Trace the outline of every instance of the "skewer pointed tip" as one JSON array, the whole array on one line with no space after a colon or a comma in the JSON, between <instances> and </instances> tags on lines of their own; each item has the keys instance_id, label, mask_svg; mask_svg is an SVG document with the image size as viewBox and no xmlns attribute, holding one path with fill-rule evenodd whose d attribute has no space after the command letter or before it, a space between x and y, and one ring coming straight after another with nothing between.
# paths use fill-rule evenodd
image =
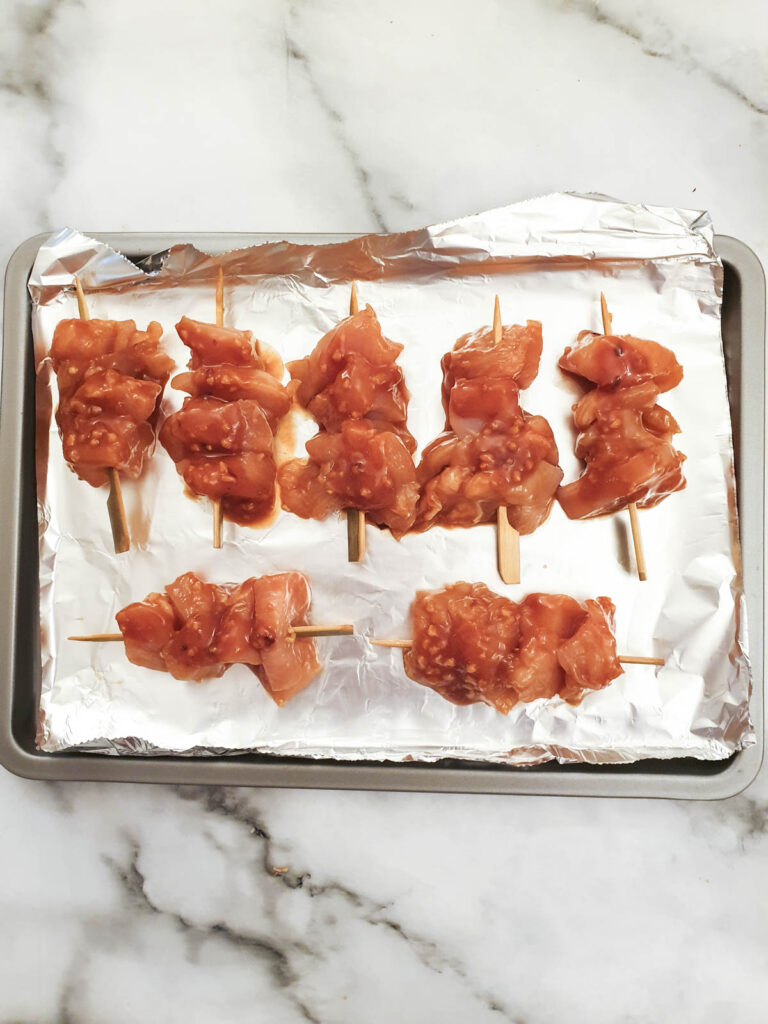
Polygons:
<instances>
[{"instance_id":1,"label":"skewer pointed tip","mask_svg":"<svg viewBox=\"0 0 768 1024\"><path fill-rule=\"evenodd\" d=\"M349 309L350 315L354 315L358 313L359 307L358 295L356 282L353 281L351 286L350 303Z\"/></svg>"},{"instance_id":2,"label":"skewer pointed tip","mask_svg":"<svg viewBox=\"0 0 768 1024\"><path fill-rule=\"evenodd\" d=\"M502 322L500 308L500 300L498 294L495 297L494 305L493 328L493 336L494 344L500 344L502 337Z\"/></svg>"},{"instance_id":3,"label":"skewer pointed tip","mask_svg":"<svg viewBox=\"0 0 768 1024\"><path fill-rule=\"evenodd\" d=\"M608 310L607 303L604 293L601 292L600 297L601 311L603 330L603 335L610 335L612 328L612 316Z\"/></svg>"},{"instance_id":4,"label":"skewer pointed tip","mask_svg":"<svg viewBox=\"0 0 768 1024\"><path fill-rule=\"evenodd\" d=\"M354 626L351 624L340 624L336 625L299 625L291 627L291 635L294 639L298 639L318 637L324 637L347 636L354 635Z\"/></svg>"},{"instance_id":5,"label":"skewer pointed tip","mask_svg":"<svg viewBox=\"0 0 768 1024\"><path fill-rule=\"evenodd\" d=\"M618 661L623 664L634 664L654 666L663 667L666 663L664 658L633 656L626 655L624 656L618 656Z\"/></svg>"},{"instance_id":6,"label":"skewer pointed tip","mask_svg":"<svg viewBox=\"0 0 768 1024\"><path fill-rule=\"evenodd\" d=\"M85 320L90 320L90 315L85 296L79 277L75 276L74 279L74 283L78 307L78 314L80 319Z\"/></svg>"}]
</instances>

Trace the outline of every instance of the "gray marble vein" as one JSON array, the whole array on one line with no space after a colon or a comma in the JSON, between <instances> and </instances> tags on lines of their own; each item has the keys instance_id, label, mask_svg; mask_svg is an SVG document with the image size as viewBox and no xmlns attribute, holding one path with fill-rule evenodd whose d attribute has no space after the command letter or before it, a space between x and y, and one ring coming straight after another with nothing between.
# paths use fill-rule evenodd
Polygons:
<instances>
[{"instance_id":1,"label":"gray marble vein","mask_svg":"<svg viewBox=\"0 0 768 1024\"><path fill-rule=\"evenodd\" d=\"M666 59L686 69L699 71L711 80L714 84L730 93L756 114L768 115L768 96L756 91L750 94L736 82L732 75L727 75L709 64L667 26L650 16L645 8L631 5L616 10L616 5L596 0L569 0L569 7L576 9L598 24L606 25L640 44L643 53L650 57Z\"/></svg>"},{"instance_id":2,"label":"gray marble vein","mask_svg":"<svg viewBox=\"0 0 768 1024\"><path fill-rule=\"evenodd\" d=\"M52 82L51 71L56 45L55 33L57 18L64 7L71 5L79 6L78 0L47 0L43 3L14 5L11 11L12 24L6 29L6 40L15 39L15 44L0 65L0 89L32 105L37 115L45 119L43 160L47 165L51 176L62 172L64 165L64 155L54 141L53 127L57 95Z\"/></svg>"},{"instance_id":3,"label":"gray marble vein","mask_svg":"<svg viewBox=\"0 0 768 1024\"><path fill-rule=\"evenodd\" d=\"M129 907L135 911L161 916L168 920L182 933L192 949L205 941L210 940L259 960L265 965L276 986L281 989L291 990L299 976L291 965L290 951L286 951L280 944L261 935L251 934L235 928L223 921L217 921L206 927L196 925L182 914L161 907L152 901L146 890L146 880L139 866L141 848L139 842L126 835L126 860L119 862L111 857L103 858L113 871L124 892ZM319 1020L295 993L291 991L291 999L300 1013L302 1019L319 1024Z\"/></svg>"},{"instance_id":4,"label":"gray marble vein","mask_svg":"<svg viewBox=\"0 0 768 1024\"><path fill-rule=\"evenodd\" d=\"M382 929L402 941L410 952L425 968L439 975L451 972L474 1000L493 1014L499 1014L511 1024L524 1024L516 1011L507 1005L503 999L475 987L460 958L444 949L435 941L412 931L396 919L390 902L381 902L337 880L314 881L310 870L275 864L274 842L262 814L252 806L247 796L237 790L215 787L173 787L180 799L198 802L206 813L224 817L245 827L250 837L257 841L261 848L261 866L271 884L275 882L291 890L301 889L310 900L320 902L341 900L358 919L376 929ZM143 898L149 902L144 891L144 880L137 868L138 847L134 846L130 866L125 875L133 889L139 888ZM279 980L285 985L297 979L289 973L287 955L282 953L281 967L284 972ZM293 943L304 954L320 955L302 943Z\"/></svg>"},{"instance_id":5,"label":"gray marble vein","mask_svg":"<svg viewBox=\"0 0 768 1024\"><path fill-rule=\"evenodd\" d=\"M291 28L293 20L299 16L297 5L291 5L288 11L285 34L285 47L286 57L290 65L296 66L304 77L319 108L326 119L333 134L346 156L363 198L366 207L377 230L387 231L388 227L379 205L374 195L371 178L353 141L353 133L348 129L342 112L331 100L321 86L310 52L300 46ZM410 208L402 197L398 195L397 200L406 209Z\"/></svg>"}]
</instances>

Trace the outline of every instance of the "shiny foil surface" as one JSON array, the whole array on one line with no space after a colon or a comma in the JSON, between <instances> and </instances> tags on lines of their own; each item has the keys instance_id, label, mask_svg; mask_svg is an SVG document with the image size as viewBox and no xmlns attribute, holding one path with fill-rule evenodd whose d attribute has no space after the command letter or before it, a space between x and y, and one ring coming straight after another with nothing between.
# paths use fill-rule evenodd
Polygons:
<instances>
[{"instance_id":1,"label":"shiny foil surface","mask_svg":"<svg viewBox=\"0 0 768 1024\"><path fill-rule=\"evenodd\" d=\"M523 765L546 761L626 762L651 757L724 758L752 741L744 604L740 580L730 420L720 330L722 276L709 217L699 212L629 205L601 197L557 194L405 234L370 236L327 244L272 242L212 257L184 244L136 265L106 245L65 228L40 249L30 282L37 363L42 685L38 745L47 752L77 748L123 754L170 752L200 756L247 750L335 759L434 760L449 757ZM543 322L544 347L538 377L520 399L524 410L546 416L554 430L566 483L579 477L570 409L583 390L558 369L557 359L582 329L600 330L599 293L605 292L616 332L654 339L672 349L685 370L682 384L659 398L682 426L674 445L686 455L687 488L640 515L649 580L636 576L627 513L570 522L556 503L544 526L521 540L522 584L506 587L496 572L495 526L431 531L397 540L369 525L363 563L347 562L345 520L306 521L281 511L261 530L224 523L224 549L213 550L211 504L188 496L170 458L159 445L139 481L122 483L133 548L115 556L106 508L107 490L82 483L66 466L55 421L56 385L46 357L57 322L77 315L72 275L81 276L92 317L162 323L166 349L182 370L189 356L173 328L182 315L213 322L217 265L225 272L225 325L247 329L287 361L304 356L349 309L350 282L357 281L361 304L372 304L388 337L406 346L400 360L411 395L408 423L421 449L443 429L440 359L460 335L491 323L494 294L500 294L503 323ZM619 654L665 657L664 668L627 664L624 674L574 708L558 698L517 705L506 717L483 705L456 707L404 675L401 651L373 647L367 638L409 638L409 605L418 589L436 589L459 580L480 581L515 600L536 591L613 599ZM324 672L283 708L276 707L249 669L235 665L218 679L192 684L130 664L120 643L75 643L67 635L116 631L115 612L191 569L212 582L239 582L249 576L295 569L306 573L312 582L314 622L354 622L356 636L317 640ZM301 454L315 424L297 411L280 431L278 459ZM184 395L167 388L161 416L180 407Z\"/></svg>"}]
</instances>

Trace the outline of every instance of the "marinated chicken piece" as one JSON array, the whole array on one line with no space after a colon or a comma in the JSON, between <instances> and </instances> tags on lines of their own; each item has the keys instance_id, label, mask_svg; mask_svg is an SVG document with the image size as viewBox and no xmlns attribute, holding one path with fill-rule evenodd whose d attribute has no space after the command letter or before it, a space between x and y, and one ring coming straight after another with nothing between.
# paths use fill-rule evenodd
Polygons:
<instances>
[{"instance_id":1,"label":"marinated chicken piece","mask_svg":"<svg viewBox=\"0 0 768 1024\"><path fill-rule=\"evenodd\" d=\"M276 430L278 423L290 408L291 400L286 388L268 372L252 367L217 365L177 374L170 383L174 389L187 392L192 398L209 397L228 402L240 400L253 400L259 403L273 434Z\"/></svg>"},{"instance_id":2,"label":"marinated chicken piece","mask_svg":"<svg viewBox=\"0 0 768 1024\"><path fill-rule=\"evenodd\" d=\"M351 420L343 423L340 431L333 433L322 431L306 443L308 459L294 459L281 466L278 475L283 508L303 518L325 519L331 512L351 507L363 510L370 522L389 527L397 537L408 531L413 522L418 493L415 470L410 453L397 434L364 420Z\"/></svg>"},{"instance_id":3,"label":"marinated chicken piece","mask_svg":"<svg viewBox=\"0 0 768 1024\"><path fill-rule=\"evenodd\" d=\"M172 387L189 393L181 409L167 418L160 432L160 439L189 488L195 494L221 500L224 517L244 525L254 525L274 509L276 472L274 453L274 433L280 420L289 410L291 399L283 385L264 369L264 363L250 332L220 327L191 320L185 317L176 325L180 337L192 350L190 370L174 377Z\"/></svg>"},{"instance_id":4,"label":"marinated chicken piece","mask_svg":"<svg viewBox=\"0 0 768 1024\"><path fill-rule=\"evenodd\" d=\"M677 386L683 378L683 370L672 352L657 342L626 336L601 335L590 331L582 331L578 336L576 344L566 349L559 362L561 368L603 388L625 387L650 381L663 393Z\"/></svg>"},{"instance_id":5,"label":"marinated chicken piece","mask_svg":"<svg viewBox=\"0 0 768 1024\"><path fill-rule=\"evenodd\" d=\"M562 475L555 440L549 424L542 416L531 416L519 407L519 389L530 384L536 376L542 348L541 324L529 321L526 326L503 327L501 342L494 346L492 330L484 328L461 338L443 360L443 401L447 417L446 431L424 449L417 473L421 492L414 529L425 530L435 525L467 527L496 520L498 507L506 507L510 524L521 534L530 534L547 519Z\"/></svg>"},{"instance_id":6,"label":"marinated chicken piece","mask_svg":"<svg viewBox=\"0 0 768 1024\"><path fill-rule=\"evenodd\" d=\"M161 429L160 439L192 492L222 501L222 508L227 518L245 525L258 521L274 507L276 470L273 449L273 434L259 403L253 400L226 402L208 397L186 399L181 410L168 418Z\"/></svg>"},{"instance_id":7,"label":"marinated chicken piece","mask_svg":"<svg viewBox=\"0 0 768 1024\"><path fill-rule=\"evenodd\" d=\"M404 666L408 677L435 690L452 703L462 706L483 701L506 714L517 700L509 678L513 658L519 642L518 608L513 602L492 592L482 584L470 584L461 582L435 593L419 591L411 607L413 638L412 645L404 650Z\"/></svg>"},{"instance_id":8,"label":"marinated chicken piece","mask_svg":"<svg viewBox=\"0 0 768 1024\"><path fill-rule=\"evenodd\" d=\"M297 386L295 391L298 402L306 408L324 430L337 433L346 421L365 419L398 435L411 453L415 450L416 444L406 425L407 408L409 397L402 371L395 361L404 348L383 336L379 322L372 308L368 306L363 310L346 318L321 338L309 356L288 364L288 369Z\"/></svg>"},{"instance_id":9,"label":"marinated chicken piece","mask_svg":"<svg viewBox=\"0 0 768 1024\"><path fill-rule=\"evenodd\" d=\"M310 683L320 670L315 643L311 638L296 639L291 634L291 626L305 624L311 601L311 594L306 577L299 573L290 572L246 580L240 585L218 585L205 583L193 573L186 573L165 588L165 594L151 594L143 601L129 605L117 614L117 622L124 639L127 658L134 664L169 673L178 679L196 681L221 676L231 664L245 664L253 670L272 699L280 706Z\"/></svg>"},{"instance_id":10,"label":"marinated chicken piece","mask_svg":"<svg viewBox=\"0 0 768 1024\"><path fill-rule=\"evenodd\" d=\"M261 653L261 665L253 667L266 691L280 707L308 685L321 669L317 656L316 644L312 638L285 641L291 626L306 625L312 598L307 578L297 572L263 577L252 581L255 597L255 622L259 636L266 637Z\"/></svg>"},{"instance_id":11,"label":"marinated chicken piece","mask_svg":"<svg viewBox=\"0 0 768 1024\"><path fill-rule=\"evenodd\" d=\"M566 675L566 684L559 694L566 702L576 704L582 699L586 691L602 688L622 671L616 652L613 625L615 610L613 603L607 597L599 597L594 600L587 600L584 606L588 614L581 619L575 631L560 644L558 660Z\"/></svg>"},{"instance_id":12,"label":"marinated chicken piece","mask_svg":"<svg viewBox=\"0 0 768 1024\"><path fill-rule=\"evenodd\" d=\"M531 594L518 604L493 593L485 585L461 582L437 592L418 592L412 606L413 642L404 652L404 669L410 678L435 690L451 702L459 705L485 703L506 715L517 703L559 696L570 704L579 703L586 690L603 688L621 673L613 632L614 607L606 597L580 603L565 595Z\"/></svg>"},{"instance_id":13,"label":"marinated chicken piece","mask_svg":"<svg viewBox=\"0 0 768 1024\"><path fill-rule=\"evenodd\" d=\"M145 331L138 331L134 321L120 321L68 319L60 322L55 331L50 353L55 371L63 377L59 382L61 396L70 397L84 377L95 371L112 369L125 376L152 381L161 385L166 382L174 363L162 350L159 344L163 329L157 322L151 322Z\"/></svg>"},{"instance_id":14,"label":"marinated chicken piece","mask_svg":"<svg viewBox=\"0 0 768 1024\"><path fill-rule=\"evenodd\" d=\"M452 351L446 354L442 359L443 378L443 393L445 401L456 380L469 380L488 378L505 378L514 382L519 391L529 387L537 375L543 346L541 324L537 321L527 321L526 325L503 325L501 340L497 345L494 341L493 329L488 327L481 328L458 339Z\"/></svg>"},{"instance_id":15,"label":"marinated chicken piece","mask_svg":"<svg viewBox=\"0 0 768 1024\"><path fill-rule=\"evenodd\" d=\"M222 616L225 599L223 588L203 582L193 573L186 573L164 588L176 614L178 625L162 652L166 669L174 678L195 681L222 675L227 667L215 654L215 637Z\"/></svg>"},{"instance_id":16,"label":"marinated chicken piece","mask_svg":"<svg viewBox=\"0 0 768 1024\"><path fill-rule=\"evenodd\" d=\"M573 407L574 423L579 432L574 453L587 464L579 480L559 488L558 499L569 519L586 518L616 511L634 502L640 507L653 507L671 493L686 486L681 466L686 457L672 446L672 438L681 429L670 413L657 404L659 393L678 385L684 372L672 353L657 343L629 337L605 336L582 331L575 347L566 349L559 366L595 384Z\"/></svg>"},{"instance_id":17,"label":"marinated chicken piece","mask_svg":"<svg viewBox=\"0 0 768 1024\"><path fill-rule=\"evenodd\" d=\"M424 449L417 473L421 489L415 529L424 530L434 525L467 527L495 520L498 508L506 505L509 522L520 534L529 535L546 520L562 476L556 444L549 424L541 417L522 414L518 424L506 428L506 433L496 433L487 426L479 433L460 437L450 432L444 433Z\"/></svg>"},{"instance_id":18,"label":"marinated chicken piece","mask_svg":"<svg viewBox=\"0 0 768 1024\"><path fill-rule=\"evenodd\" d=\"M153 427L149 422L136 422L128 417L108 417L90 418L77 416L66 419L57 412L57 421L62 431L62 446L65 459L78 477L95 487L102 486L108 479L106 467L113 468L129 478L136 479L141 475L147 454L153 447L155 439Z\"/></svg>"},{"instance_id":19,"label":"marinated chicken piece","mask_svg":"<svg viewBox=\"0 0 768 1024\"><path fill-rule=\"evenodd\" d=\"M520 644L512 677L513 685L521 702L558 695L566 702L577 705L583 697L586 689L602 689L622 672L617 656L613 629L614 606L608 598L602 597L581 603L565 595L531 594L520 603Z\"/></svg>"},{"instance_id":20,"label":"marinated chicken piece","mask_svg":"<svg viewBox=\"0 0 768 1024\"><path fill-rule=\"evenodd\" d=\"M250 331L227 328L193 320L183 316L176 328L178 334L184 344L191 350L190 369L194 370L204 367L221 365L238 366L246 366L265 371L265 365Z\"/></svg>"},{"instance_id":21,"label":"marinated chicken piece","mask_svg":"<svg viewBox=\"0 0 768 1024\"><path fill-rule=\"evenodd\" d=\"M155 425L160 399L174 363L160 348L161 326L153 321L145 331L139 331L133 321L73 320L60 321L55 331L50 352L52 366L57 375L59 398L56 418L61 434L65 459L76 474L93 486L100 486L108 481L107 469L114 469L134 480L139 476L155 441Z\"/></svg>"},{"instance_id":22,"label":"marinated chicken piece","mask_svg":"<svg viewBox=\"0 0 768 1024\"><path fill-rule=\"evenodd\" d=\"M116 614L116 619L125 644L125 652L129 661L140 666L159 671L167 671L163 651L175 632L181 625L174 608L167 596L151 592L143 601L130 604Z\"/></svg>"}]
</instances>

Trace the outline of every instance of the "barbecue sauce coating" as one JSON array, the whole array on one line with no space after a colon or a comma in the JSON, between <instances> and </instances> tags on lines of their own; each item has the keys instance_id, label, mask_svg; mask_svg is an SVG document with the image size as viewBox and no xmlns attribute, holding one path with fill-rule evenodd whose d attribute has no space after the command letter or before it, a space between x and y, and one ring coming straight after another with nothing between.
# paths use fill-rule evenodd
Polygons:
<instances>
[{"instance_id":1,"label":"barbecue sauce coating","mask_svg":"<svg viewBox=\"0 0 768 1024\"><path fill-rule=\"evenodd\" d=\"M419 491L412 456L416 444L406 425L409 395L396 359L404 347L384 337L374 311L369 306L342 321L322 338L308 357L288 364L298 401L316 419L322 430L306 444L308 458L287 461L278 471L283 508L301 517L321 519L344 508L360 508L371 522L389 527L395 536L400 536L412 526Z\"/></svg>"},{"instance_id":2,"label":"barbecue sauce coating","mask_svg":"<svg viewBox=\"0 0 768 1024\"><path fill-rule=\"evenodd\" d=\"M570 704L579 703L587 690L602 689L621 673L613 632L614 605L605 597L580 603L565 595L530 594L519 604L492 592L485 585L460 582L437 592L418 592L412 605L413 643L404 653L404 668L410 678L437 691L447 700L459 706L482 702L505 714L518 703L559 696Z\"/></svg>"},{"instance_id":3,"label":"barbecue sauce coating","mask_svg":"<svg viewBox=\"0 0 768 1024\"><path fill-rule=\"evenodd\" d=\"M244 525L254 525L264 519L274 508L276 472L274 453L274 433L280 420L288 411L292 400L283 385L265 370L264 363L250 332L202 323L183 317L176 328L182 341L191 349L189 370L174 377L172 387L188 392L181 409L167 418L160 432L160 439L192 493L221 500L224 517Z\"/></svg>"},{"instance_id":4,"label":"barbecue sauce coating","mask_svg":"<svg viewBox=\"0 0 768 1024\"><path fill-rule=\"evenodd\" d=\"M205 583L193 573L186 573L167 586L164 594L150 593L145 600L128 605L117 614L116 619L124 640L126 655L133 664L169 673L176 679L195 681L218 677L232 664L245 664L254 671L273 700L280 706L305 687L320 670L314 639L293 639L290 634L291 626L305 624L311 601L311 593L307 579L300 573L291 572L247 580L239 585L220 585Z\"/></svg>"},{"instance_id":5,"label":"barbecue sauce coating","mask_svg":"<svg viewBox=\"0 0 768 1024\"><path fill-rule=\"evenodd\" d=\"M655 342L627 336L607 336L585 331L579 335L575 346L567 348L559 363L562 369L595 384L573 407L574 423L578 431L575 454L587 464L579 480L559 488L558 499L569 519L585 518L617 511L634 502L640 507L653 507L671 493L686 486L681 466L686 457L673 447L672 438L681 429L670 413L657 404L658 395L673 388L682 380L683 371L672 352Z\"/></svg>"},{"instance_id":6,"label":"barbecue sauce coating","mask_svg":"<svg viewBox=\"0 0 768 1024\"><path fill-rule=\"evenodd\" d=\"M151 322L146 331L138 331L133 321L119 321L67 319L57 324L50 351L51 362L57 377L59 400L56 416L62 439L64 457L78 477L97 488L108 481L107 469L111 468L132 479L138 478L155 441L155 426L160 399L174 363L160 348L161 325Z\"/></svg>"},{"instance_id":7,"label":"barbecue sauce coating","mask_svg":"<svg viewBox=\"0 0 768 1024\"><path fill-rule=\"evenodd\" d=\"M414 529L423 530L435 525L467 527L495 520L498 507L506 507L510 524L521 534L531 533L547 518L562 476L553 432L545 418L524 413L519 404L519 390L529 386L536 376L542 349L541 324L530 320L526 326L504 326L500 343L494 344L492 328L483 328L460 338L443 359L443 403L446 413L446 430L425 448L417 472L421 493Z\"/></svg>"}]
</instances>

